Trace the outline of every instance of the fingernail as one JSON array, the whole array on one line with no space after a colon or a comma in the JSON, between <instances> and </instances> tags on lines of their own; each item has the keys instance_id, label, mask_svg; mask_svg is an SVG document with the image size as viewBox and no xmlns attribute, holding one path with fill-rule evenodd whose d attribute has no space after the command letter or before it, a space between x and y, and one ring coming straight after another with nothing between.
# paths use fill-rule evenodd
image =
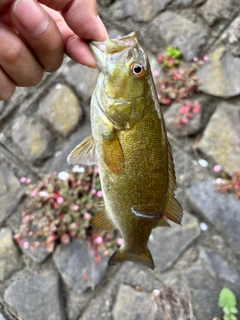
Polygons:
<instances>
[{"instance_id":1,"label":"fingernail","mask_svg":"<svg viewBox=\"0 0 240 320\"><path fill-rule=\"evenodd\" d=\"M104 41L105 40L109 38L106 28L101 19L98 14L98 18L101 26L102 36Z\"/></svg>"},{"instance_id":2,"label":"fingernail","mask_svg":"<svg viewBox=\"0 0 240 320\"><path fill-rule=\"evenodd\" d=\"M44 32L47 28L49 24L48 16L44 13L44 11L40 6L35 0L17 0L14 5L13 8L13 12L15 16L19 22L25 29L28 32L35 36L38 36Z\"/></svg>"}]
</instances>

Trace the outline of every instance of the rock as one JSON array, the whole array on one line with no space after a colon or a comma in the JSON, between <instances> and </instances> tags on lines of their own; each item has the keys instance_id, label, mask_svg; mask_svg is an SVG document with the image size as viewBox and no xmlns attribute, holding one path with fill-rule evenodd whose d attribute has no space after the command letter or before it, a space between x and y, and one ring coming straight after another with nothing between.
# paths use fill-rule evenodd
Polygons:
<instances>
[{"instance_id":1,"label":"rock","mask_svg":"<svg viewBox=\"0 0 240 320\"><path fill-rule=\"evenodd\" d=\"M181 8L183 7L198 6L205 2L207 0L177 0L175 3L176 6Z\"/></svg>"},{"instance_id":2,"label":"rock","mask_svg":"<svg viewBox=\"0 0 240 320\"><path fill-rule=\"evenodd\" d=\"M89 119L85 119L84 123L78 131L72 134L68 140L68 142L65 146L57 155L53 160L51 171L54 171L59 172L65 170L69 170L70 166L67 162L67 158L71 151L87 136L91 133L90 123Z\"/></svg>"},{"instance_id":3,"label":"rock","mask_svg":"<svg viewBox=\"0 0 240 320\"><path fill-rule=\"evenodd\" d=\"M56 273L52 271L48 271L28 278L23 280L13 282L10 286L6 289L4 297L7 302L14 311L14 313L17 313L19 318L26 320L34 320L32 319L41 320L66 320L62 306L61 295L59 284L59 277Z\"/></svg>"},{"instance_id":4,"label":"rock","mask_svg":"<svg viewBox=\"0 0 240 320\"><path fill-rule=\"evenodd\" d=\"M200 234L200 230L198 220L194 217L187 213L184 213L183 217L182 226L174 225L170 228L158 228L154 229L150 237L149 244L149 250L151 251L153 259L155 263L155 267L159 269L162 272L171 267L186 249Z\"/></svg>"},{"instance_id":5,"label":"rock","mask_svg":"<svg viewBox=\"0 0 240 320\"><path fill-rule=\"evenodd\" d=\"M202 84L199 86L199 90L207 94L223 98L228 98L236 96L240 94L240 80L239 76L240 70L240 59L232 56L232 54L223 47L218 47L210 56L210 60L204 63L204 64L197 73L198 81Z\"/></svg>"},{"instance_id":6,"label":"rock","mask_svg":"<svg viewBox=\"0 0 240 320\"><path fill-rule=\"evenodd\" d=\"M216 102L212 98L202 96L202 97L191 99L184 103L174 103L168 108L164 114L165 122L167 130L175 136L180 138L186 136L186 135L190 136L198 134L202 129L204 129L210 117L216 108ZM190 104L193 108L190 112L186 112L185 114L180 114L179 111L180 107L183 107ZM194 113L192 110L197 105L200 107L198 112ZM187 119L187 123L182 123L180 118ZM187 114L191 114L192 118L187 118Z\"/></svg>"},{"instance_id":7,"label":"rock","mask_svg":"<svg viewBox=\"0 0 240 320\"><path fill-rule=\"evenodd\" d=\"M2 101L0 101L0 116L1 114L4 109L4 102Z\"/></svg>"},{"instance_id":8,"label":"rock","mask_svg":"<svg viewBox=\"0 0 240 320\"><path fill-rule=\"evenodd\" d=\"M89 103L91 97L96 84L99 72L97 69L90 68L79 64L74 64L70 69L66 77L67 82L72 86L74 87L80 97L85 103Z\"/></svg>"},{"instance_id":9,"label":"rock","mask_svg":"<svg viewBox=\"0 0 240 320\"><path fill-rule=\"evenodd\" d=\"M211 118L206 128L200 141L197 145L197 149L203 154L203 158L208 159L213 165L217 164L221 165L223 171L227 172L230 176L232 173L240 168L240 150L239 146L240 136L240 127L239 129L240 115L239 117L240 108L230 104L231 103L224 102L219 105L214 113Z\"/></svg>"},{"instance_id":10,"label":"rock","mask_svg":"<svg viewBox=\"0 0 240 320\"><path fill-rule=\"evenodd\" d=\"M142 28L142 31L140 31L141 36L144 40L145 44L148 45L152 52L157 53L161 50L165 49L166 46L170 45L174 47L179 48L182 53L184 59L188 61L192 60L194 56L198 56L202 46L206 43L206 38L207 34L200 24L194 23L187 19L175 13L171 12L164 12L157 16L153 21L148 24L147 28Z\"/></svg>"},{"instance_id":11,"label":"rock","mask_svg":"<svg viewBox=\"0 0 240 320\"><path fill-rule=\"evenodd\" d=\"M146 0L134 0L130 1L126 0L116 0L112 6L111 7L111 14L113 19L122 20L130 17L133 21L138 22L148 22L152 20L159 12L164 10L166 7L172 0L150 0L152 1Z\"/></svg>"},{"instance_id":12,"label":"rock","mask_svg":"<svg viewBox=\"0 0 240 320\"><path fill-rule=\"evenodd\" d=\"M21 190L20 184L18 180L15 176L5 165L1 164L0 165L0 204L1 202L0 211L0 225L10 216L18 204L24 193L24 192L25 191Z\"/></svg>"},{"instance_id":13,"label":"rock","mask_svg":"<svg viewBox=\"0 0 240 320\"><path fill-rule=\"evenodd\" d=\"M16 246L13 241L12 236L11 230L7 228L3 228L5 229L0 229L0 282L10 277L14 271L16 271L22 268L23 264Z\"/></svg>"},{"instance_id":14,"label":"rock","mask_svg":"<svg viewBox=\"0 0 240 320\"><path fill-rule=\"evenodd\" d=\"M199 259L196 264L186 270L182 270L180 277L181 277L181 281L185 282L191 289L193 302L193 307L194 313L197 319L211 319L215 316L221 316L221 311L218 306L218 297L221 289L225 286L232 290L238 296L240 292L240 276L234 267L227 261L213 251L205 249L201 249Z\"/></svg>"},{"instance_id":15,"label":"rock","mask_svg":"<svg viewBox=\"0 0 240 320\"><path fill-rule=\"evenodd\" d=\"M53 138L52 134L37 118L33 117L21 116L15 123L12 132L12 137L15 143L21 148L23 152L32 163L36 164L52 155L54 150L53 145Z\"/></svg>"},{"instance_id":16,"label":"rock","mask_svg":"<svg viewBox=\"0 0 240 320\"><path fill-rule=\"evenodd\" d=\"M34 261L40 264L40 263L44 262L51 253L52 252L47 251L44 245L41 245L37 247L33 249L34 248L27 248L21 247L21 249L24 253L26 255ZM28 242L30 244L35 241L37 240L30 236L27 236L23 238L24 243L25 241ZM41 241L42 240L38 241L41 242Z\"/></svg>"},{"instance_id":17,"label":"rock","mask_svg":"<svg viewBox=\"0 0 240 320\"><path fill-rule=\"evenodd\" d=\"M77 292L79 293L83 292L86 288L93 287L98 284L101 280L106 270L107 260L103 259L101 263L97 264L94 260L92 250L86 246L86 242L78 239L74 239L68 244L62 244L58 246L54 254L54 261L64 281Z\"/></svg>"},{"instance_id":18,"label":"rock","mask_svg":"<svg viewBox=\"0 0 240 320\"><path fill-rule=\"evenodd\" d=\"M240 56L240 27L239 29L240 21L240 15L235 19L234 19L227 29L224 31L220 38L222 43L229 48L232 54L236 56Z\"/></svg>"},{"instance_id":19,"label":"rock","mask_svg":"<svg viewBox=\"0 0 240 320\"><path fill-rule=\"evenodd\" d=\"M236 254L240 256L240 214L239 216L240 208L240 201L234 199L233 195L229 194L223 195L222 193L215 191L214 186L211 179L202 182L194 185L186 190L186 194L187 200L193 209L202 217L216 228L216 230L222 234L232 247Z\"/></svg>"},{"instance_id":20,"label":"rock","mask_svg":"<svg viewBox=\"0 0 240 320\"><path fill-rule=\"evenodd\" d=\"M79 105L78 99L71 89L65 85L57 84L40 104L38 113L47 124L56 132L60 135L66 138L77 126L79 122L83 115L81 107Z\"/></svg>"},{"instance_id":21,"label":"rock","mask_svg":"<svg viewBox=\"0 0 240 320\"><path fill-rule=\"evenodd\" d=\"M144 320L148 319L149 315L153 314L153 310L151 306L152 299L151 294L146 292L138 291L125 284L121 284L118 293L117 298L113 310L113 320L123 320L121 319L129 320L136 319L140 320Z\"/></svg>"},{"instance_id":22,"label":"rock","mask_svg":"<svg viewBox=\"0 0 240 320\"><path fill-rule=\"evenodd\" d=\"M200 8L200 12L205 20L209 26L213 26L215 23L222 22L225 20L230 20L234 11L234 10L239 4L237 0L219 0L217 1L213 0L209 0Z\"/></svg>"},{"instance_id":23,"label":"rock","mask_svg":"<svg viewBox=\"0 0 240 320\"><path fill-rule=\"evenodd\" d=\"M4 317L0 312L0 320L6 320L6 318L4 318Z\"/></svg>"}]
</instances>

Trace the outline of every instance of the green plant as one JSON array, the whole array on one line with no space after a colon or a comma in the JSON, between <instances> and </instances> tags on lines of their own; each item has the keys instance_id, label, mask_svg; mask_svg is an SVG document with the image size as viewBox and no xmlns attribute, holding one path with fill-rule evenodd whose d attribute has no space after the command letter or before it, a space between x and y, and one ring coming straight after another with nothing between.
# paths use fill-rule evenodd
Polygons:
<instances>
[{"instance_id":1,"label":"green plant","mask_svg":"<svg viewBox=\"0 0 240 320\"><path fill-rule=\"evenodd\" d=\"M222 307L223 313L223 320L237 320L236 313L237 315L238 311L236 307L236 298L234 294L231 290L227 288L223 288L220 293L219 298L218 304L221 309Z\"/></svg>"},{"instance_id":2,"label":"green plant","mask_svg":"<svg viewBox=\"0 0 240 320\"><path fill-rule=\"evenodd\" d=\"M109 256L121 243L122 239L118 239L116 232L108 233L100 232L93 229L89 226L89 221L94 214L99 211L103 201L98 169L90 166L88 167L77 167L77 172L73 172L69 173L65 172L49 174L36 185L30 184L30 180L25 177L20 178L20 182L27 185L28 204L27 208L22 213L22 219L19 231L14 237L18 244L25 249L33 249L43 244L49 252L53 251L56 242L69 243L72 238L77 238L84 239L94 250L99 261L99 252Z\"/></svg>"}]
</instances>

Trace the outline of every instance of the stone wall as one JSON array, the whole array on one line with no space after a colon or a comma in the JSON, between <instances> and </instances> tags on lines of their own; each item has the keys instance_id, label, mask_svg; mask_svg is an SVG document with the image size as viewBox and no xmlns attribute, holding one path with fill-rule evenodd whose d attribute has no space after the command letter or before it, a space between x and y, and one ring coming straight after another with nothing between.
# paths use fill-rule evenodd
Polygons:
<instances>
[{"instance_id":1,"label":"stone wall","mask_svg":"<svg viewBox=\"0 0 240 320\"><path fill-rule=\"evenodd\" d=\"M68 153L90 132L89 117L89 102L99 72L82 66L66 58L60 70L53 74L46 74L40 85L34 88L19 88L9 100L0 103L0 197L1 201L0 216L0 319L45 320L130 319L211 319L222 314L217 306L218 295L223 285L233 290L240 306L240 203L231 195L223 195L215 191L212 182L215 178L212 168L217 164L229 175L240 168L240 22L239 0L98 0L99 12L107 27L111 37L136 31L142 45L148 53L154 70L156 63L153 58L169 45L180 49L186 62L190 62L195 57L210 56L196 76L201 83L198 94L191 98L201 103L202 109L197 122L190 123L186 130L176 128L172 120L180 105L173 103L164 113L174 156L178 185L178 197L185 211L182 227L160 228L154 230L149 245L156 264L156 271L151 271L132 263L126 263L121 266L107 268L105 260L101 266L94 264L80 240L74 240L68 245L59 245L52 256L39 251L34 255L28 251L21 252L11 236L17 232L26 198L24 190L19 181L20 177L25 176L35 182L48 173L55 171L70 170L66 160ZM89 274L89 281L83 281L82 272L86 269ZM167 299L168 293L177 299Z\"/></svg>"}]
</instances>

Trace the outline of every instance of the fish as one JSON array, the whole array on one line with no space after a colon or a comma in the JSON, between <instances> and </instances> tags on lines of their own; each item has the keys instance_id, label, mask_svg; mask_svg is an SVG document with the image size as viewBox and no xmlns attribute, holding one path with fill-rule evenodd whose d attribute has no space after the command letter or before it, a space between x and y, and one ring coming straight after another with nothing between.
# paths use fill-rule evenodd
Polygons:
<instances>
[{"instance_id":1,"label":"fish","mask_svg":"<svg viewBox=\"0 0 240 320\"><path fill-rule=\"evenodd\" d=\"M176 185L176 178L171 148L167 135L163 115L159 104L147 55L138 42L137 33L133 32L125 36L115 39L108 39L102 42L90 41L90 48L97 62L100 71L95 89L91 98L90 115L92 134L84 139L70 154L67 159L69 164L98 165L100 179L104 202L104 206L90 221L91 226L107 232L118 229L122 235L123 243L110 257L108 264L113 265L127 261L137 262L154 270L154 262L148 247L148 240L153 228L165 226L170 226L169 220L180 225L183 212L180 204L175 197Z\"/></svg>"}]
</instances>

